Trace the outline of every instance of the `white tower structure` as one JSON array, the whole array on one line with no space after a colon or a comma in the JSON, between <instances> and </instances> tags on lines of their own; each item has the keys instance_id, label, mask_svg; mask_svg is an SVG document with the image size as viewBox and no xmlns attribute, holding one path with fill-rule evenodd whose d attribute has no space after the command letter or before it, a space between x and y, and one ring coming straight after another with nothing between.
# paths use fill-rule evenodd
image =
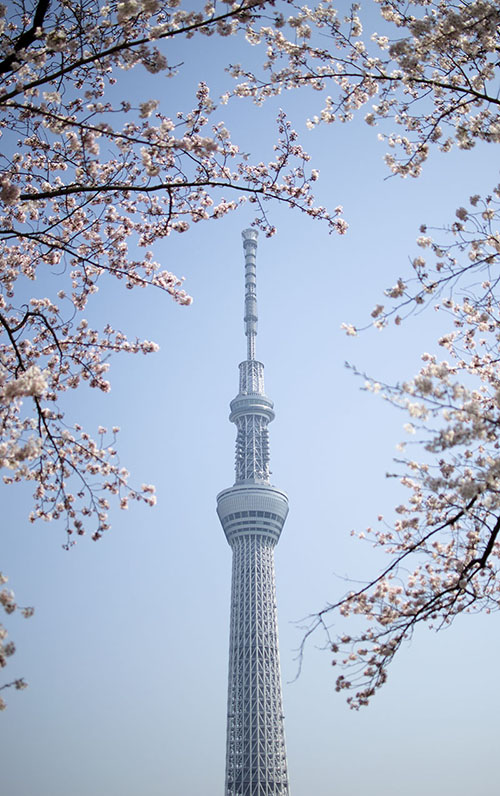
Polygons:
<instances>
[{"instance_id":1,"label":"white tower structure","mask_svg":"<svg viewBox=\"0 0 500 796\"><path fill-rule=\"evenodd\" d=\"M255 341L257 330L256 270L257 230L243 230L245 261L245 332L247 339L247 359L239 365L240 373L239 393L230 405L230 420L237 425L235 485L217 495L217 512L233 554L231 607L225 796L288 796L289 792L283 718L275 587L274 551L288 512L288 495L269 483L269 458L268 423L274 419L273 403L264 392L263 365L255 359Z\"/></svg>"}]
</instances>

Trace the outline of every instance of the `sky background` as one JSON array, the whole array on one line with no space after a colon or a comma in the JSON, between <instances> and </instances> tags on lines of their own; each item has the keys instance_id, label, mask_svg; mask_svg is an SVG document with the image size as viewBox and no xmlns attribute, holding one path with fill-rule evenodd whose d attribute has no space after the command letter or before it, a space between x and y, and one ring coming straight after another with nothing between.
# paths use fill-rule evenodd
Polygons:
<instances>
[{"instance_id":1,"label":"sky background","mask_svg":"<svg viewBox=\"0 0 500 796\"><path fill-rule=\"evenodd\" d=\"M422 793L491 796L499 791L496 758L498 695L499 617L463 617L440 635L421 629L392 666L388 682L369 708L354 714L335 691L330 655L320 634L308 642L299 677L297 655L307 617L346 591L346 578L363 579L377 572L385 557L349 533L375 523L379 512L390 518L401 494L398 484L386 478L407 418L361 388L363 383L343 366L346 360L381 380L396 381L411 377L448 322L431 309L396 328L349 338L339 329L342 321L363 325L385 289L409 272L420 224L446 225L471 194L490 190L498 179L497 151L490 147L431 157L418 180L387 179L383 146L361 117L349 125L306 130L305 119L323 107L317 92L292 93L259 109L239 100L217 113L256 159L271 160L273 123L278 107L285 107L321 175L316 194L321 204L343 205L350 230L345 237L329 236L324 226L278 206L267 208L279 233L269 241L260 235L257 262L259 318L257 357L265 363L266 393L275 401L276 419L270 427L272 481L289 494L290 512L276 554L279 627L289 770L292 796L415 796ZM27 678L29 690L5 695L9 706L0 721L3 794L10 796L216 796L223 794L231 554L215 512L215 494L233 484L235 428L228 420L229 403L238 391L238 364L245 356L243 325L244 264L241 231L253 220L249 207L217 222L203 223L157 244L154 255L167 268L186 277L185 288L195 298L191 307L179 307L159 291L122 291L119 285L103 282L87 317L96 324L109 323L160 344L157 355L122 357L112 360L110 396L83 389L68 410L68 418L96 431L98 425L120 425L119 451L133 483L156 483L159 505L111 511L112 529L97 545L86 538L68 553L61 549L64 537L58 525L28 524L29 489L1 486L3 567L19 602L37 607L33 619L8 618L9 633L18 648L5 674ZM241 40L195 39L168 55L186 63L179 77L168 81L137 70L123 75L115 94L160 99L164 113L189 108L189 97L201 76L220 94L229 83L222 70L227 62L257 57ZM57 292L49 278L34 286L36 296Z\"/></svg>"}]
</instances>

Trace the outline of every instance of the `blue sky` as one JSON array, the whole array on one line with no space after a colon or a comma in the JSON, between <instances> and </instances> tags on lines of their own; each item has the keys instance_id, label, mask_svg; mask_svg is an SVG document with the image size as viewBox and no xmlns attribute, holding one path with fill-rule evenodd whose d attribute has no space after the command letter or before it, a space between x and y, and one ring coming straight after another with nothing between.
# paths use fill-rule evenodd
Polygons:
<instances>
[{"instance_id":1,"label":"blue sky","mask_svg":"<svg viewBox=\"0 0 500 796\"><path fill-rule=\"evenodd\" d=\"M445 225L472 193L489 190L497 179L498 162L491 146L431 158L420 180L386 179L383 145L361 118L350 125L306 131L305 119L322 105L317 93L289 94L261 109L238 101L218 114L258 158L272 158L270 132L278 106L285 107L319 170L318 200L333 207L343 203L350 228L345 238L330 237L322 226L283 208L268 208L279 232L271 241L260 237L257 264L259 315L258 355L266 367L266 392L275 401L276 419L270 427L272 481L289 493L290 511L276 554L280 639L289 769L293 796L354 796L368 790L374 796L414 796L423 792L493 796L498 790L493 742L496 738L498 617L465 617L440 635L421 630L393 667L387 684L368 709L355 715L334 692L334 674L320 635L309 643L298 679L296 653L302 637L301 620L346 590L345 577L363 579L376 571L384 558L349 534L374 523L379 512L389 517L400 493L396 483L385 480L406 418L359 388L363 385L343 366L346 359L382 380L405 379L418 370L420 353L432 349L445 321L431 310L397 328L349 339L339 328L343 321L362 324L387 287L409 271L420 224ZM1 487L4 547L2 565L20 602L36 606L34 619L8 621L18 650L6 672L27 677L29 690L8 695L8 711L2 715L3 791L10 796L166 796L210 796L223 793L230 573L230 552L215 512L215 494L233 483L234 427L228 422L229 402L238 390L238 363L246 356L243 329L243 254L240 234L253 217L247 209L158 243L154 253L165 266L186 277L186 290L195 297L192 307L178 307L161 293L119 290L103 282L92 311L93 318L159 342L158 355L113 359L110 397L82 391L68 416L90 426L119 424L121 458L136 482L156 483L159 505L112 512L113 528L97 545L85 539L67 554L61 528L27 524L28 489ZM189 104L189 93L199 76L223 87L221 69L244 43L216 40L190 42L182 75L171 81L126 72L116 90L159 98L166 113ZM34 287L43 295L52 288L49 281Z\"/></svg>"}]
</instances>

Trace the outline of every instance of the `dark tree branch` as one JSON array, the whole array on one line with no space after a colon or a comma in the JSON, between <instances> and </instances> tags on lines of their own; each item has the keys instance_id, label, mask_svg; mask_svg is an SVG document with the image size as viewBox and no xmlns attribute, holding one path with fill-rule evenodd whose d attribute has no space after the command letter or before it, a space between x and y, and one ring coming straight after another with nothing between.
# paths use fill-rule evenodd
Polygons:
<instances>
[{"instance_id":1,"label":"dark tree branch","mask_svg":"<svg viewBox=\"0 0 500 796\"><path fill-rule=\"evenodd\" d=\"M30 46L37 37L36 31L42 28L44 19L49 8L50 0L39 0L37 7L36 7L32 26L26 31L22 33L16 41L13 48L13 52L0 62L0 74L4 74L12 70L14 62L16 63L18 53L22 50Z\"/></svg>"}]
</instances>

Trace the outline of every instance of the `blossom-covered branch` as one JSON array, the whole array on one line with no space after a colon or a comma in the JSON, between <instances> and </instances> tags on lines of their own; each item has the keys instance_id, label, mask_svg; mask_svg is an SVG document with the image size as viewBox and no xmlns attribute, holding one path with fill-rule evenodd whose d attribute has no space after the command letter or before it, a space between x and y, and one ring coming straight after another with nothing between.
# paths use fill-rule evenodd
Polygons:
<instances>
[{"instance_id":1,"label":"blossom-covered branch","mask_svg":"<svg viewBox=\"0 0 500 796\"><path fill-rule=\"evenodd\" d=\"M404 641L410 638L416 626L422 623L438 629L449 624L462 612L497 611L500 605L500 430L500 357L497 345L500 338L499 302L490 282L485 281L478 298L471 293L463 300L443 299L438 309L451 315L454 329L441 337L438 344L448 351L449 359L440 360L432 354L423 354L423 366L415 379L392 387L367 378L365 388L381 395L409 416L404 428L421 449L421 458L400 460L400 482L409 492L408 499L395 508L396 519L387 521L379 515L379 528L369 528L358 536L387 551L391 561L378 576L357 591L349 592L313 618L308 635L331 620L336 630L331 645L335 664L348 671L339 675L336 689L356 691L347 701L355 708L365 705L386 679L388 667ZM364 628L360 632L336 633L341 618L357 616Z\"/></svg>"},{"instance_id":2,"label":"blossom-covered branch","mask_svg":"<svg viewBox=\"0 0 500 796\"><path fill-rule=\"evenodd\" d=\"M30 618L33 614L35 610L31 607L21 607L16 604L14 593L6 588L0 588L0 605L8 616L18 611L25 618ZM6 667L9 657L15 653L15 644L11 641L7 641L7 632L4 626L0 622L0 669ZM0 691L10 688L17 690L22 690L28 686L23 678L18 678L10 682L0 685ZM4 587L7 582L7 577L0 572L0 587ZM5 700L0 695L0 711L4 710L6 706Z\"/></svg>"},{"instance_id":3,"label":"blossom-covered branch","mask_svg":"<svg viewBox=\"0 0 500 796\"><path fill-rule=\"evenodd\" d=\"M111 0L105 4L96 0L15 0L0 9L0 400L0 461L5 485L26 481L34 486L30 520L59 521L66 531L65 548L87 532L95 541L109 528L109 510L113 497L124 510L132 499L153 505L156 499L153 485L130 486L128 470L120 464L116 447L117 427L89 432L71 416L67 394L87 386L108 393L109 356L118 353L153 353L158 347L149 340L128 339L126 332L108 325L94 330L83 315L103 280L116 279L116 288L158 288L184 307L192 303L180 278L160 266L152 248L173 233L185 233L193 223L221 218L248 201L255 207L255 223L270 236L274 231L265 203L278 202L325 222L331 231L345 232L339 209L331 213L315 203L311 188L317 176L284 113L279 114L273 151L269 162L255 161L235 143L219 115L206 83L200 80L192 102L185 93L186 107L168 105L148 96L133 104L126 80L133 67L178 80L183 69L170 54L174 41L183 41L188 49L191 37L244 35L251 24L273 15L273 2L208 3L198 11L183 8L180 0ZM29 286L36 278L48 293L32 297Z\"/></svg>"},{"instance_id":4,"label":"blossom-covered branch","mask_svg":"<svg viewBox=\"0 0 500 796\"><path fill-rule=\"evenodd\" d=\"M105 477L104 489L152 501L150 490L129 490L121 470L110 461L116 455L111 445L100 446L76 425L66 427L56 397L85 383L104 391L110 390L105 376L110 352L152 352L156 347L148 341L129 342L124 334L108 327L101 334L77 318L105 276L114 276L129 288L152 286L167 292L180 304L191 303L179 279L155 262L150 246L173 232L185 232L191 223L220 218L248 200L257 204L257 224L270 234L275 231L262 207L265 200L279 201L323 220L339 233L346 229L337 209L333 215L315 205L310 188L317 175L306 171L308 158L284 114L280 113L273 161L252 165L247 155L238 150L223 122L210 122L215 109L206 84L200 82L193 110L163 114L157 100L145 100L136 109L125 99L115 106L107 99L108 89L116 82L115 71L141 65L151 72L176 73L168 61L168 44L173 38L207 35L225 36L243 31L273 4L252 1L216 7L209 4L200 12L184 11L177 0L161 4L154 0L127 0L102 6L96 1L46 3L42 0L31 7L19 1L0 9L0 123L4 144L0 158L0 200L3 210L0 238L1 271L0 328L3 339L1 374L3 405L1 448L3 466L15 470L6 483L23 478L36 481L37 507L32 517L57 518L65 513L67 533L83 532L84 521L76 516L74 493L65 494L70 474L81 482L75 494L85 496L85 514L97 517L93 537L98 538L107 526L104 498L93 499L95 485L82 475L90 470ZM61 278L56 296L16 304L19 281L55 266L70 278ZM143 247L141 259L129 254Z\"/></svg>"},{"instance_id":5,"label":"blossom-covered branch","mask_svg":"<svg viewBox=\"0 0 500 796\"><path fill-rule=\"evenodd\" d=\"M496 143L500 142L500 102L497 91L500 9L494 0L478 0L441 3L433 0L375 0L363 8L357 3L350 5L327 2L311 7L295 6L292 15L283 15L272 25L253 24L247 34L253 44L265 43L267 57L263 73L248 72L242 64L233 65L231 73L241 81L232 93L252 97L259 102L286 89L310 86L326 96L323 109L309 121L311 128L320 123L347 122L362 108L368 109L364 119L371 126L381 125L380 136L396 154L388 153L385 158L391 171L402 176L418 176L433 145L446 153L455 144L467 150L478 140ZM395 124L397 130L385 132L388 122ZM374 22L375 7L380 9L380 20ZM365 18L368 22L369 36L364 36ZM373 31L374 23L381 32Z\"/></svg>"}]
</instances>

